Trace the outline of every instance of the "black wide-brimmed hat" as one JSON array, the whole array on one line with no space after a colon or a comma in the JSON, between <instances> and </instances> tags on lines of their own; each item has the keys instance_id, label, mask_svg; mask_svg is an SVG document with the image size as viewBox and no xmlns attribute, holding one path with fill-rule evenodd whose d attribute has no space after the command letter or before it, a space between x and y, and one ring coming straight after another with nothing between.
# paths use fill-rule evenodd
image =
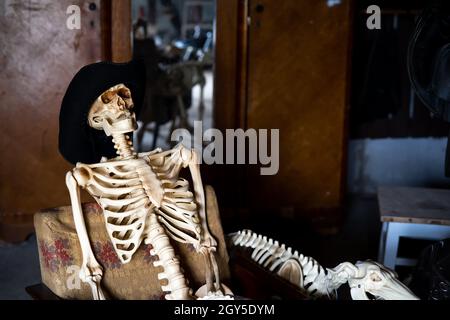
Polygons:
<instances>
[{"instance_id":1,"label":"black wide-brimmed hat","mask_svg":"<svg viewBox=\"0 0 450 320\"><path fill-rule=\"evenodd\" d=\"M121 63L101 62L88 65L81 68L71 81L64 96L61 107L59 121L59 150L65 159L73 164L80 162L89 164L99 162L102 157L112 158L116 155L113 143L112 138L107 136L102 130L97 130L89 126L88 121L88 114L91 106L96 99L106 90L118 84L123 84L130 89L134 105L133 109L137 118L143 102L145 89L145 64L140 60L133 60L127 63Z\"/></svg>"},{"instance_id":2,"label":"black wide-brimmed hat","mask_svg":"<svg viewBox=\"0 0 450 320\"><path fill-rule=\"evenodd\" d=\"M409 43L407 62L408 71L412 86L416 94L424 104L431 112L434 117L445 121L450 122L450 1L446 0L433 1L422 13L417 21L415 29Z\"/></svg>"}]
</instances>

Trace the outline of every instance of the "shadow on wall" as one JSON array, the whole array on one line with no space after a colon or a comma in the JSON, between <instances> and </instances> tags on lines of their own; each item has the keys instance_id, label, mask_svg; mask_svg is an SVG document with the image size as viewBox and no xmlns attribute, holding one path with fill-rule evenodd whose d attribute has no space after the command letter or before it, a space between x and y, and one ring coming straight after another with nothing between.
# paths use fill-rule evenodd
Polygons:
<instances>
[{"instance_id":1,"label":"shadow on wall","mask_svg":"<svg viewBox=\"0 0 450 320\"><path fill-rule=\"evenodd\" d=\"M441 188L450 187L450 179L445 177L445 171L444 169L447 138L388 138L386 139L363 139L351 140L349 144L348 155L348 192L360 194L370 194L377 193L377 186L396 186L429 187Z\"/></svg>"}]
</instances>

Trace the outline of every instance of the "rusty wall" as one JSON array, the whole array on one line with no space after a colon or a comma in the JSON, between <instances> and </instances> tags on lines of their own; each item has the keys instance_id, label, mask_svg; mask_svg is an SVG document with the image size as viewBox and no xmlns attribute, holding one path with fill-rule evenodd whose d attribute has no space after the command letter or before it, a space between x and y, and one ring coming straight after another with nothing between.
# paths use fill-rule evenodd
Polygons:
<instances>
[{"instance_id":1,"label":"rusty wall","mask_svg":"<svg viewBox=\"0 0 450 320\"><path fill-rule=\"evenodd\" d=\"M0 113L1 125L0 146L1 154L0 177L0 214L32 213L41 208L50 207L67 204L69 200L65 185L65 172L71 167L60 155L57 148L58 118L61 100L72 77L83 65L100 60L101 56L100 21L100 1L65 0L61 1L23 1L8 0L0 2ZM67 29L66 22L70 15L66 12L69 5L80 6L81 29Z\"/></svg>"}]
</instances>

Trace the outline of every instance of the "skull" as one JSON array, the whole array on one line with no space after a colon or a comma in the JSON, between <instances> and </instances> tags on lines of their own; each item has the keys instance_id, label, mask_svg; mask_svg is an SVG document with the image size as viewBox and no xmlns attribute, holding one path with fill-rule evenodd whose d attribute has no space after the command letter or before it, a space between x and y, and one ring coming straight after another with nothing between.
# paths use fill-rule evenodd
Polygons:
<instances>
[{"instance_id":1,"label":"skull","mask_svg":"<svg viewBox=\"0 0 450 320\"><path fill-rule=\"evenodd\" d=\"M133 102L130 90L123 84L118 84L108 89L99 96L91 106L88 116L88 122L91 127L100 130L104 130L107 136L114 134L126 133L131 132L137 129L137 125L135 115L132 110L133 106Z\"/></svg>"},{"instance_id":2,"label":"skull","mask_svg":"<svg viewBox=\"0 0 450 320\"><path fill-rule=\"evenodd\" d=\"M389 300L418 300L418 298L402 283L398 280L395 272L376 262L370 261L363 262L359 262L355 265L358 269L357 273L353 276L349 278L348 283L351 289L351 295L353 300L370 300L368 293L376 299Z\"/></svg>"}]
</instances>

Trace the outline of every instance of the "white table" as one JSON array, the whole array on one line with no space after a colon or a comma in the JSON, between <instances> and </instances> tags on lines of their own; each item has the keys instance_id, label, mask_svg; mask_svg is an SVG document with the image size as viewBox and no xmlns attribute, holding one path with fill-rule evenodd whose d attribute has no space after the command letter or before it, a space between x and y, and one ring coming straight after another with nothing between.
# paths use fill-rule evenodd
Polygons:
<instances>
[{"instance_id":1,"label":"white table","mask_svg":"<svg viewBox=\"0 0 450 320\"><path fill-rule=\"evenodd\" d=\"M398 252L399 242L401 237L417 239L433 240L438 241L446 238L450 238L450 190L421 188L395 187L380 187L378 191L378 197L380 213L380 217L383 224L381 233L379 250L378 261L390 268L394 270L396 266L413 266L417 263L416 259L407 258L398 256Z\"/></svg>"}]
</instances>

